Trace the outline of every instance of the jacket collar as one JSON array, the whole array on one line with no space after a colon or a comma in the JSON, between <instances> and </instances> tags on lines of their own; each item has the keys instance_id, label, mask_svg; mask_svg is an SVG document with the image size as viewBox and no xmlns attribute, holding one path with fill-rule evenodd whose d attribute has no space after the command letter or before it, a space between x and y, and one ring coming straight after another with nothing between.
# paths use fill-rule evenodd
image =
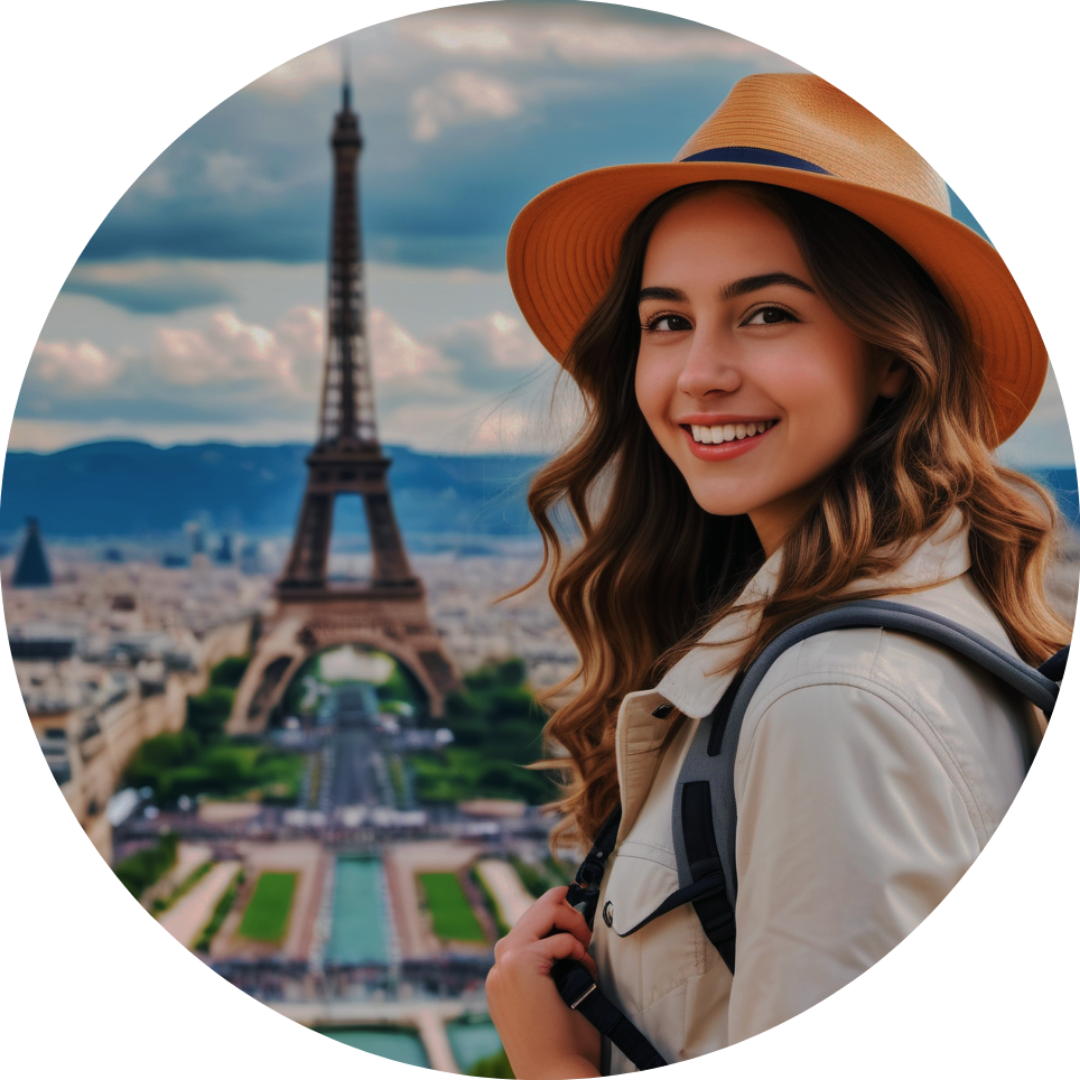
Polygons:
<instances>
[{"instance_id":1,"label":"jacket collar","mask_svg":"<svg viewBox=\"0 0 1080 1080\"><path fill-rule=\"evenodd\" d=\"M739 655L746 637L755 630L760 620L760 607L753 607L748 610L735 611L719 621L704 634L696 647L672 667L657 686L655 692L686 715L699 719L710 714L734 677L735 671L722 671ZM894 588L929 588L962 575L970 569L967 529L959 510L955 509L934 532L911 544L911 554L893 571L874 579L862 579L851 582L843 592L855 592L868 586ZM740 595L738 606L770 597L776 589L783 553L781 548L767 560ZM917 598L905 598L905 602L917 604Z\"/></svg>"}]
</instances>

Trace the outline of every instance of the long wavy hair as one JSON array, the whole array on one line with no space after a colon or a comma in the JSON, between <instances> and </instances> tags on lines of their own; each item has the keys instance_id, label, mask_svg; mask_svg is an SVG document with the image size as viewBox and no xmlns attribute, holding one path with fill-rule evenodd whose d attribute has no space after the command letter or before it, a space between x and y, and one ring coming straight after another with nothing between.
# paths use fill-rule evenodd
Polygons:
<instances>
[{"instance_id":1,"label":"long wavy hair","mask_svg":"<svg viewBox=\"0 0 1080 1080\"><path fill-rule=\"evenodd\" d=\"M872 579L901 565L914 544L959 509L969 530L972 577L1003 624L1016 650L1027 662L1040 662L1067 641L1071 631L1045 599L1044 579L1053 551L1058 515L1052 498L1034 481L997 463L991 449L998 441L991 393L973 337L922 268L901 247L859 217L817 197L768 185L716 182L680 187L657 198L627 230L609 288L578 332L563 363L584 397L585 422L570 446L536 474L527 502L544 540L544 560L535 580L550 571L549 596L579 651L575 674L548 692L547 701L573 688L573 696L552 713L544 733L555 755L537 765L562 771L563 789L553 843L588 843L619 800L613 737L618 706L625 694L654 684L708 627L730 611L764 556L748 518L711 516L697 505L680 473L654 439L636 403L634 380L640 333L637 300L649 237L663 215L686 196L721 185L771 210L790 228L820 293L851 330L870 346L907 365L906 386L897 398L878 402L854 447L819 484L819 495L785 540L776 591L764 601L736 664L745 666L782 630L832 601L855 579ZM569 510L580 537L570 550L559 510ZM871 585L860 596L883 595Z\"/></svg>"}]
</instances>

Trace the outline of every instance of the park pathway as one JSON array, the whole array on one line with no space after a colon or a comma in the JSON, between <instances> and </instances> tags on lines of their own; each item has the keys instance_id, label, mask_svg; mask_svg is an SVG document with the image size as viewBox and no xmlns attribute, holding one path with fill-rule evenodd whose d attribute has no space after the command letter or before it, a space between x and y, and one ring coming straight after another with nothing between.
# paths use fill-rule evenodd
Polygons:
<instances>
[{"instance_id":1,"label":"park pathway","mask_svg":"<svg viewBox=\"0 0 1080 1080\"><path fill-rule=\"evenodd\" d=\"M482 859L476 864L479 874L496 901L503 920L507 926L512 927L520 917L534 902L533 898L524 887L513 865L499 859Z\"/></svg>"},{"instance_id":2,"label":"park pathway","mask_svg":"<svg viewBox=\"0 0 1080 1080\"><path fill-rule=\"evenodd\" d=\"M192 947L198 935L209 921L217 903L240 868L240 861L224 861L216 864L191 890L160 916L158 921L176 939L188 948Z\"/></svg>"}]
</instances>

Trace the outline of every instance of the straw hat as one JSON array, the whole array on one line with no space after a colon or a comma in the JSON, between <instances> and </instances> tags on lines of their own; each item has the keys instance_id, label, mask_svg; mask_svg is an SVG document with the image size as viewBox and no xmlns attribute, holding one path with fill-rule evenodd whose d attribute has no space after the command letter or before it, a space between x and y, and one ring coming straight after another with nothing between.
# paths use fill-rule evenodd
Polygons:
<instances>
[{"instance_id":1,"label":"straw hat","mask_svg":"<svg viewBox=\"0 0 1080 1080\"><path fill-rule=\"evenodd\" d=\"M1020 291L997 251L971 229L951 217L948 191L942 179L906 142L860 105L817 76L800 74L761 74L741 79L713 115L697 130L671 163L624 165L593 170L557 183L533 199L519 214L509 235L507 258L510 281L522 313L543 345L561 362L581 324L604 293L612 275L623 233L641 210L661 194L684 184L715 180L757 181L807 192L854 212L900 244L922 265L954 308L962 315L983 354L994 392L1000 440L1012 434L1034 406L1048 369L1046 349Z\"/></svg>"}]
</instances>

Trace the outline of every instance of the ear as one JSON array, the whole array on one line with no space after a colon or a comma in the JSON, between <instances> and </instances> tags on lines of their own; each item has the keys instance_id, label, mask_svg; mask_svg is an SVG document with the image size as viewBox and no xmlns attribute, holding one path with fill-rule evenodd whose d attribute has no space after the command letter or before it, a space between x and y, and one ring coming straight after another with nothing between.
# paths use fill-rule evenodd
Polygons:
<instances>
[{"instance_id":1,"label":"ear","mask_svg":"<svg viewBox=\"0 0 1080 1080\"><path fill-rule=\"evenodd\" d=\"M910 374L910 368L901 358L893 354L887 354L881 358L883 363L881 378L879 385L879 396L890 399L898 396L906 388Z\"/></svg>"}]
</instances>

